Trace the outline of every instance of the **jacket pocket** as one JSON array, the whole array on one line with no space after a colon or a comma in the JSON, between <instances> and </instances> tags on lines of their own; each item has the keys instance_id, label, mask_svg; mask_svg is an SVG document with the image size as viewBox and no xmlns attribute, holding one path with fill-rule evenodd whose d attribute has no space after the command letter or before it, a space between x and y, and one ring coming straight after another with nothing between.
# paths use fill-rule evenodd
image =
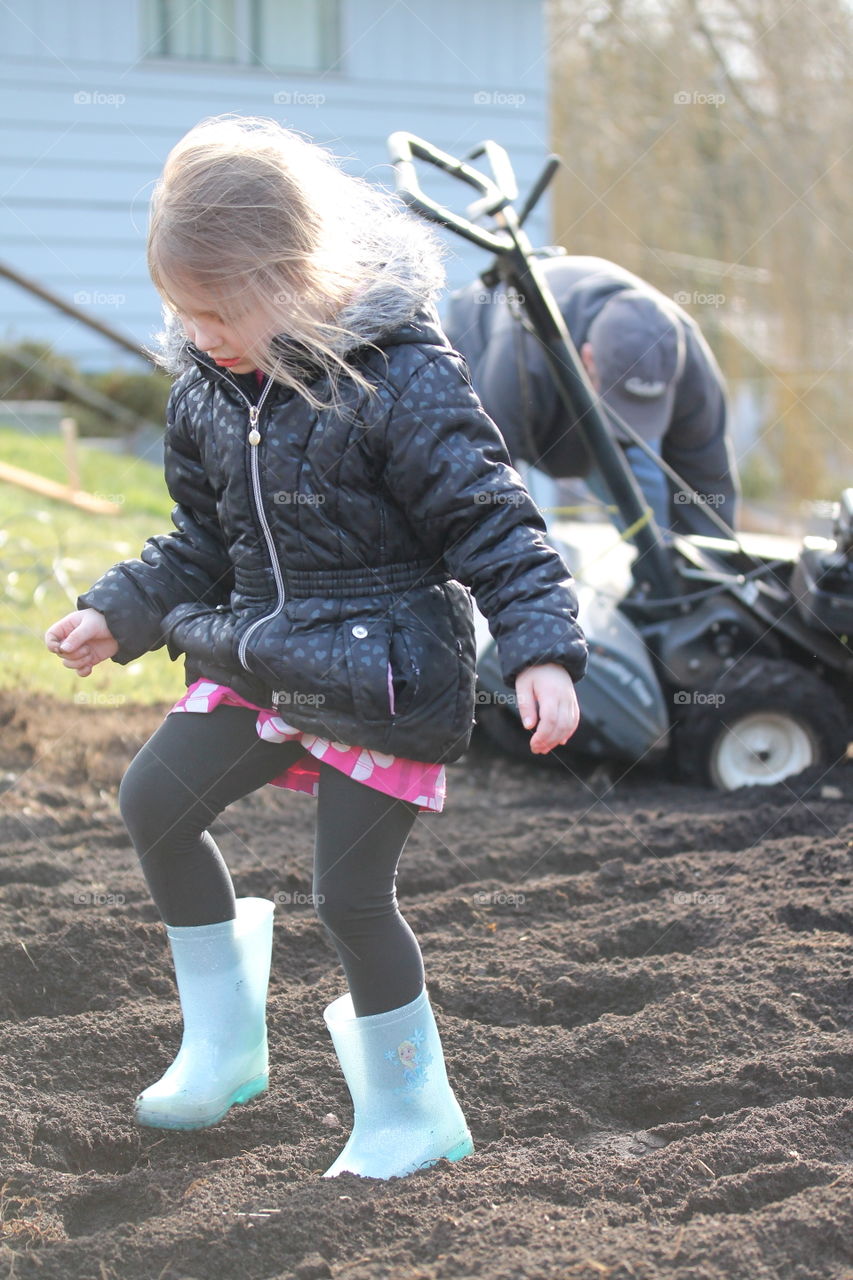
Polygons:
<instances>
[{"instance_id":1,"label":"jacket pocket","mask_svg":"<svg viewBox=\"0 0 853 1280\"><path fill-rule=\"evenodd\" d=\"M354 705L358 717L366 723L390 722L393 717L390 679L394 676L391 665L391 646L392 622L388 616L348 621L342 625L347 666Z\"/></svg>"},{"instance_id":2,"label":"jacket pocket","mask_svg":"<svg viewBox=\"0 0 853 1280\"><path fill-rule=\"evenodd\" d=\"M390 639L389 670L393 696L392 711L395 716L404 716L409 712L417 698L421 680L421 669L418 659L416 637L404 628L393 627Z\"/></svg>"},{"instance_id":3,"label":"jacket pocket","mask_svg":"<svg viewBox=\"0 0 853 1280\"><path fill-rule=\"evenodd\" d=\"M395 607L391 629L389 656L394 697L394 724L399 729L404 725L429 734L436 725L454 723L457 718L461 675L457 625L453 601L447 597L445 585L439 584L411 593Z\"/></svg>"},{"instance_id":4,"label":"jacket pocket","mask_svg":"<svg viewBox=\"0 0 853 1280\"><path fill-rule=\"evenodd\" d=\"M350 680L345 641L346 625L332 619L300 619L292 621L280 614L259 628L248 645L246 659L250 671L278 693L277 705L286 719L288 709L295 711L336 714L351 711Z\"/></svg>"}]
</instances>

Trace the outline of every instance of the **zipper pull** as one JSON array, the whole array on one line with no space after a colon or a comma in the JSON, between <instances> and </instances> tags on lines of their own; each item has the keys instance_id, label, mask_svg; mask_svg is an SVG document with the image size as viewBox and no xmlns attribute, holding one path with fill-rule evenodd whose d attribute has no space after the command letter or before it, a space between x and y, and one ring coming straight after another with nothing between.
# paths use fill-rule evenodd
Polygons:
<instances>
[{"instance_id":1,"label":"zipper pull","mask_svg":"<svg viewBox=\"0 0 853 1280\"><path fill-rule=\"evenodd\" d=\"M261 439L260 433L257 428L257 424L259 416L259 407L256 405L251 405L249 411L250 432L248 438L250 444L257 445Z\"/></svg>"}]
</instances>

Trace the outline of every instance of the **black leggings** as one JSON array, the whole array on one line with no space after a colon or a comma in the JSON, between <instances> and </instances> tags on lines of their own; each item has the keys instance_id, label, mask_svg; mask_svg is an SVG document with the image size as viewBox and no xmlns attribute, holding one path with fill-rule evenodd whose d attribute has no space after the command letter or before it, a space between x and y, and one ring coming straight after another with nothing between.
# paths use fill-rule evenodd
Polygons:
<instances>
[{"instance_id":1,"label":"black leggings","mask_svg":"<svg viewBox=\"0 0 853 1280\"><path fill-rule=\"evenodd\" d=\"M206 828L230 803L261 787L307 754L299 742L269 743L257 736L255 710L225 705L207 713L171 712L133 759L119 787L119 806L154 900L164 922L173 925L201 925L235 918L235 895L230 875L216 844ZM418 811L416 804L385 795L320 761L313 885L315 910L335 946L345 973L357 1017L397 1008L417 997L425 981L419 945L397 906L395 884L398 861Z\"/></svg>"}]
</instances>

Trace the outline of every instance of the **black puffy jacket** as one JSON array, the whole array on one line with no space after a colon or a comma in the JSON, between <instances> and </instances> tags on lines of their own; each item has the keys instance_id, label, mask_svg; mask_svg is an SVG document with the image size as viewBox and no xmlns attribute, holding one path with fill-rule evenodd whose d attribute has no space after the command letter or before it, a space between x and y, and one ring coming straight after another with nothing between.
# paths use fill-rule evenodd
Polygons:
<instances>
[{"instance_id":1,"label":"black puffy jacket","mask_svg":"<svg viewBox=\"0 0 853 1280\"><path fill-rule=\"evenodd\" d=\"M259 415L252 408L261 398L254 374L234 375L185 342L190 361L169 395L165 441L165 474L176 532L148 538L140 558L115 564L76 604L101 610L120 647L113 660L123 665L165 643L172 658L184 653L187 685L201 676L230 686L253 703L276 708L289 725L325 737L427 762L453 761L465 752L474 722L476 661L471 588L495 638L506 683L527 666L556 661L578 680L586 667L586 644L576 622L577 601L564 560L543 540L545 522L511 463L500 435L473 392L464 361L449 345L430 304L390 334L350 356L379 388L370 402L351 385L342 410L315 412L302 397L268 381ZM304 376L313 381L318 372L305 363Z\"/></svg>"}]
</instances>

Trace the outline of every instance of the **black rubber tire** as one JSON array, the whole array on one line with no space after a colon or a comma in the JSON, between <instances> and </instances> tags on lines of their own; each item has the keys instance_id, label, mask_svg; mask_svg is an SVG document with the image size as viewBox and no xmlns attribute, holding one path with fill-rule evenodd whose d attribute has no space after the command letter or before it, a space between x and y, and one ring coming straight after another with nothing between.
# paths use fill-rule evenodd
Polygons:
<instances>
[{"instance_id":1,"label":"black rubber tire","mask_svg":"<svg viewBox=\"0 0 853 1280\"><path fill-rule=\"evenodd\" d=\"M491 742L503 751L516 758L533 758L529 746L531 735L530 731L526 730L515 713L502 707L486 705L477 705L475 709L475 719L485 735Z\"/></svg>"},{"instance_id":2,"label":"black rubber tire","mask_svg":"<svg viewBox=\"0 0 853 1280\"><path fill-rule=\"evenodd\" d=\"M773 716L783 735L786 722L802 743L804 734L811 742L812 758L783 776L787 778L817 764L828 767L845 756L850 734L849 718L835 691L813 673L791 661L752 656L741 658L708 689L685 692L683 705L675 694L677 715L673 743L677 771L684 781L732 791L730 764L726 781L716 769L721 751L731 750L737 741L738 724L747 733L746 717ZM756 755L756 771L743 774L743 781L734 785L761 785L760 764Z\"/></svg>"},{"instance_id":3,"label":"black rubber tire","mask_svg":"<svg viewBox=\"0 0 853 1280\"><path fill-rule=\"evenodd\" d=\"M476 722L490 743L514 759L546 769L564 768L563 761L572 758L565 745L556 747L546 754L534 754L530 749L530 742L534 731L525 729L516 713L502 706L480 705L476 707Z\"/></svg>"}]
</instances>

